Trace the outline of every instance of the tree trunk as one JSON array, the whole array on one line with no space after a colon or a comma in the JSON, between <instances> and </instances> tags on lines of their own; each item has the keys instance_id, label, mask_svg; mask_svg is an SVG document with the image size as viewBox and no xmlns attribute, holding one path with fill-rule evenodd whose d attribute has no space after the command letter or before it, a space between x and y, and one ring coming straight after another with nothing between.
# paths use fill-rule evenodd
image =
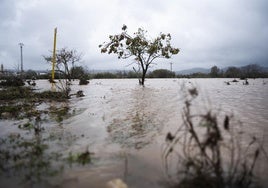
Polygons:
<instances>
[{"instance_id":1,"label":"tree trunk","mask_svg":"<svg viewBox=\"0 0 268 188\"><path fill-rule=\"evenodd\" d=\"M147 64L146 67L142 69L142 77L143 78L139 79L139 84L143 86L144 86L145 79L148 68Z\"/></svg>"},{"instance_id":2,"label":"tree trunk","mask_svg":"<svg viewBox=\"0 0 268 188\"><path fill-rule=\"evenodd\" d=\"M141 79L139 79L139 84L143 86L144 86L145 78L145 74L144 76L143 74Z\"/></svg>"}]
</instances>

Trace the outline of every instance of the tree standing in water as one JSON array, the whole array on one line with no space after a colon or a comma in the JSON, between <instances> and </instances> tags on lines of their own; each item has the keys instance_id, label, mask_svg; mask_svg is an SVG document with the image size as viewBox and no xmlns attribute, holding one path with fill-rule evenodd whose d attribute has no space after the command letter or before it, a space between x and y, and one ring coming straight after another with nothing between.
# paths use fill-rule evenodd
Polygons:
<instances>
[{"instance_id":1,"label":"tree standing in water","mask_svg":"<svg viewBox=\"0 0 268 188\"><path fill-rule=\"evenodd\" d=\"M121 34L111 35L109 36L110 42L105 42L101 45L98 46L101 48L101 53L106 53L110 54L112 53L117 54L119 59L126 59L134 56L135 63L138 64L138 69L133 68L136 73L140 73L141 68L141 73L139 77L139 81L140 85L144 86L145 79L147 71L154 60L158 58L164 58L169 59L173 55L178 54L179 50L180 49L172 47L170 43L171 39L171 34L166 34L160 33L159 36L152 40L148 39L147 32L143 29L139 28L137 32L132 36L127 33L127 26L123 25Z\"/></svg>"},{"instance_id":2,"label":"tree standing in water","mask_svg":"<svg viewBox=\"0 0 268 188\"><path fill-rule=\"evenodd\" d=\"M58 73L60 80L59 78L59 83L60 84L56 85L65 95L68 99L70 96L70 90L71 92L70 83L72 78L74 78L72 72L73 74L72 70L75 68L75 64L79 62L81 59L82 55L77 53L77 51L75 50L69 50L66 48L61 48L56 54L56 68L55 72ZM43 56L46 61L50 63L51 61L52 63L52 55L48 55L50 56Z\"/></svg>"},{"instance_id":3,"label":"tree standing in water","mask_svg":"<svg viewBox=\"0 0 268 188\"><path fill-rule=\"evenodd\" d=\"M75 50L68 50L67 48L63 48L56 52L56 72L62 74L64 79L68 79L68 81L72 81L71 80L74 75L72 74L72 70L75 66L81 59L82 58L82 54L77 53L77 51ZM51 55L49 56L43 56L46 61L48 62L52 62L52 57Z\"/></svg>"}]
</instances>

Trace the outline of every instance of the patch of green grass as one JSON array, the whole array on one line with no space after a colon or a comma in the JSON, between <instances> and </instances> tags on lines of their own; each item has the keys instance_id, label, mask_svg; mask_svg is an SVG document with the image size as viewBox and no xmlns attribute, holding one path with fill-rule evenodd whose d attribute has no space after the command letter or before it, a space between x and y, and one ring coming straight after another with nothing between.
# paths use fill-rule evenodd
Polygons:
<instances>
[{"instance_id":1,"label":"patch of green grass","mask_svg":"<svg viewBox=\"0 0 268 188\"><path fill-rule=\"evenodd\" d=\"M43 102L49 102L53 101L60 102L67 101L69 97L66 97L65 93L61 92L43 91L45 92L35 92L32 88L28 87L6 87L1 90L0 91L0 119L17 119L30 118L38 116L42 113L44 112L41 111L36 109L37 104L39 104ZM63 116L67 114L68 110L68 109L61 108L54 111L54 114L57 114L58 118L57 117L58 121L62 121L63 120Z\"/></svg>"},{"instance_id":2,"label":"patch of green grass","mask_svg":"<svg viewBox=\"0 0 268 188\"><path fill-rule=\"evenodd\" d=\"M60 92L44 91L43 92L37 93L34 94L35 97L41 99L48 99L58 101L64 101L68 99L68 97L64 94L66 93Z\"/></svg>"},{"instance_id":3,"label":"patch of green grass","mask_svg":"<svg viewBox=\"0 0 268 188\"><path fill-rule=\"evenodd\" d=\"M0 100L11 100L27 98L31 98L33 96L33 92L31 88L29 87L9 87L5 88L4 87L1 91L0 89Z\"/></svg>"},{"instance_id":4,"label":"patch of green grass","mask_svg":"<svg viewBox=\"0 0 268 188\"><path fill-rule=\"evenodd\" d=\"M64 92L53 92L51 91L35 92L32 88L28 87L6 87L1 90L0 91L0 100L9 101L11 100L24 99L39 101L46 100L46 99L51 100L60 101L64 101L68 99Z\"/></svg>"},{"instance_id":5,"label":"patch of green grass","mask_svg":"<svg viewBox=\"0 0 268 188\"><path fill-rule=\"evenodd\" d=\"M10 86L14 87L21 86L25 85L23 79L19 77L11 76L12 77L7 77L3 80L0 81L0 86L4 86L8 87L6 86L10 87Z\"/></svg>"}]
</instances>

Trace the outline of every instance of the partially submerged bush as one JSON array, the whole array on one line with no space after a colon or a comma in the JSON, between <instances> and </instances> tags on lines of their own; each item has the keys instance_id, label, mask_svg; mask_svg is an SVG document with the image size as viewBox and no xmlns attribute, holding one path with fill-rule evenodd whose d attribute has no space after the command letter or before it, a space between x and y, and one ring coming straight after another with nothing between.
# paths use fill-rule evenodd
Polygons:
<instances>
[{"instance_id":1,"label":"partially submerged bush","mask_svg":"<svg viewBox=\"0 0 268 188\"><path fill-rule=\"evenodd\" d=\"M90 82L86 79L88 78L82 77L79 79L79 85L86 85Z\"/></svg>"},{"instance_id":2,"label":"partially submerged bush","mask_svg":"<svg viewBox=\"0 0 268 188\"><path fill-rule=\"evenodd\" d=\"M63 95L66 99L70 98L71 86L70 88L71 83L72 82L66 79L59 79L61 80L57 80L59 81L55 84L59 92L63 94Z\"/></svg>"},{"instance_id":3,"label":"partially submerged bush","mask_svg":"<svg viewBox=\"0 0 268 188\"><path fill-rule=\"evenodd\" d=\"M192 103L198 95L198 92L196 88L188 89L188 94L190 97L186 98L185 105L182 116L183 124L173 133L167 133L166 140L167 145L163 153L163 160L167 175L174 183L174 187L187 188L192 188L196 187L203 188L235 188L233 187L245 188L250 187L254 181L254 168L259 155L261 146L258 143L256 137L251 137L251 139L247 146L242 145L242 132L231 125L231 116L226 115L221 124L218 120L219 114L216 114L211 111L208 111L202 114L193 114ZM174 161L178 165L174 170Z\"/></svg>"},{"instance_id":4,"label":"partially submerged bush","mask_svg":"<svg viewBox=\"0 0 268 188\"><path fill-rule=\"evenodd\" d=\"M77 97L81 97L85 96L82 90L78 90L80 91L77 91L76 96Z\"/></svg>"},{"instance_id":5,"label":"partially submerged bush","mask_svg":"<svg viewBox=\"0 0 268 188\"><path fill-rule=\"evenodd\" d=\"M95 154L88 151L86 151L84 152L75 154L69 153L69 155L67 159L68 162L71 166L74 163L76 163L84 165L91 163L91 160L93 154Z\"/></svg>"}]
</instances>

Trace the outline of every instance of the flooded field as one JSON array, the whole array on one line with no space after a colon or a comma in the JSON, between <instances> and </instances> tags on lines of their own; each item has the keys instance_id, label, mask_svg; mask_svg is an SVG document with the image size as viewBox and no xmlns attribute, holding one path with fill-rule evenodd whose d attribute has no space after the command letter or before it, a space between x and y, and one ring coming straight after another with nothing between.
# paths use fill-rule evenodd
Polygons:
<instances>
[{"instance_id":1,"label":"flooded field","mask_svg":"<svg viewBox=\"0 0 268 188\"><path fill-rule=\"evenodd\" d=\"M87 86L81 86L75 81L72 86L72 91L83 90L85 96L81 98L71 98L69 105L72 114L66 117L60 122L45 121L43 125L48 133L61 137L61 141L51 144L51 149L66 156L70 153L89 151L92 155L91 163L86 165L76 165L65 168L62 174L53 178L49 178L48 182L44 187L105 187L108 181L118 178L122 180L130 187L136 188L147 187L168 187L162 163L161 155L165 142L167 132L176 130L182 123L181 113L185 100L182 89L193 85L197 87L199 94L195 107L196 113L211 109L224 114L233 114L234 118L242 123L243 130L249 134L255 135L262 140L264 149L268 153L268 79L249 79L249 85L244 85L242 80L227 86L225 82L229 79L147 79L144 87L139 86L137 79L108 79L106 80L91 80ZM19 132L17 126L22 120L0 120L0 136L3 137L11 133ZM260 177L262 184L268 184L266 178L268 171L268 162L263 156L256 169L256 173ZM49 89L51 85L45 80L38 80L37 89ZM1 187L8 185L17 185L13 179L1 178Z\"/></svg>"}]
</instances>

